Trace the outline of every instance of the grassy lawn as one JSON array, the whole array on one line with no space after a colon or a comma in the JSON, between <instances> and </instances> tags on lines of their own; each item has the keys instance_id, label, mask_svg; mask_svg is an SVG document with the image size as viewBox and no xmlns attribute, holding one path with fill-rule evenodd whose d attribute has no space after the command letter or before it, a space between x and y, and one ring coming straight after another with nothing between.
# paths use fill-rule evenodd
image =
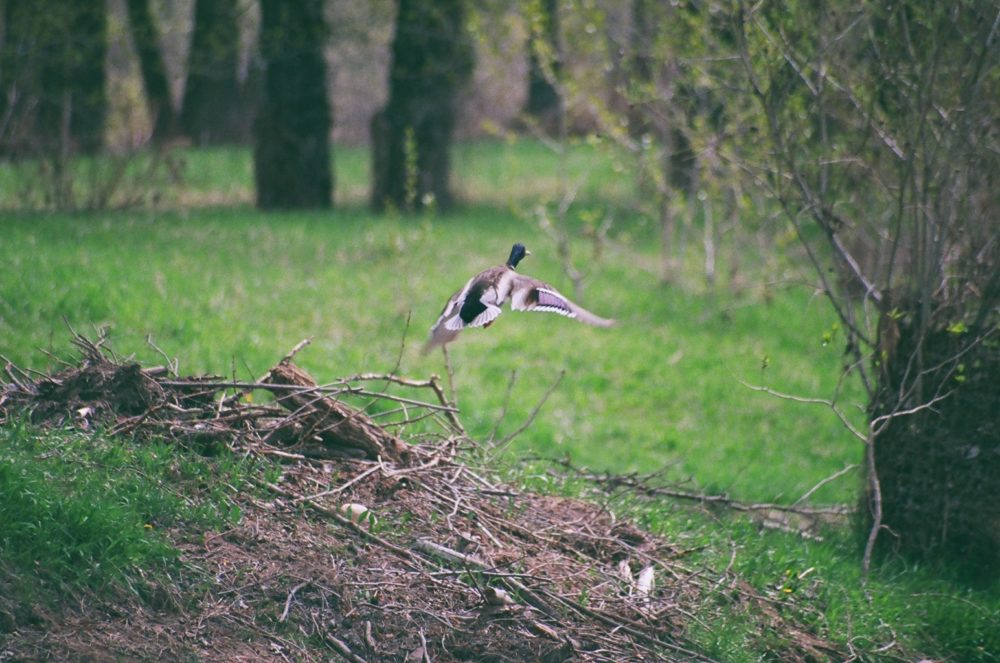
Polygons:
<instances>
[{"instance_id":1,"label":"grassy lawn","mask_svg":"<svg viewBox=\"0 0 1000 663\"><path fill-rule=\"evenodd\" d=\"M171 212L130 211L79 215L37 215L8 217L0 253L0 335L3 353L18 364L44 369L51 361L41 350L64 354L68 344L64 319L80 331L108 325L115 348L152 359L146 336L190 371L258 375L302 337L313 337L313 347L299 358L319 379L394 367L409 315L411 322L400 370L407 374L445 373L441 354L422 358L417 351L446 298L476 271L504 260L512 242L523 241L534 251L521 270L570 292L570 283L561 273L552 243L529 217L495 205L470 207L436 218L375 217L358 205L323 213L268 215L244 207ZM518 376L501 434L519 425L562 369L567 376L531 430L514 442L513 453L570 457L595 469L648 472L670 464L676 477L691 477L704 488L756 500L794 500L821 479L860 458L860 449L828 410L784 402L746 389L741 380L811 397L832 394L839 366L839 347L820 341L835 320L822 299L805 286L782 287L768 303L752 292L739 299L660 285L655 270L655 245L639 217L624 217L617 232L637 239L615 241L600 262L586 263L590 249L583 241L574 247L588 277L585 302L593 310L621 321L611 330L591 329L556 316L507 313L490 330L470 330L451 348L456 384L466 423L479 438L490 432L502 407L511 372ZM479 172L476 163L514 162L503 147L495 160L482 144L460 154L461 172ZM851 500L857 485L850 479L828 485L814 496L820 502ZM510 207L532 207L547 200L534 194L510 200ZM529 179L530 172L496 173L500 182ZM484 184L463 177L463 194ZM364 171L352 166L348 173L359 179Z\"/></svg>"},{"instance_id":2,"label":"grassy lawn","mask_svg":"<svg viewBox=\"0 0 1000 663\"><path fill-rule=\"evenodd\" d=\"M114 349L153 362L161 360L146 339L180 361L181 373L213 372L254 379L305 336L314 341L296 360L322 382L363 371L398 371L414 377L446 373L440 352L423 358L417 351L446 298L477 270L503 261L513 241L523 241L533 252L520 269L571 293L551 240L539 227L531 211L559 199L559 158L535 143L462 145L455 156L457 193L470 203L449 214L416 218L373 215L365 209L367 152L355 149L336 150L338 207L326 213L263 214L250 207L252 175L247 152L227 150L184 153L184 184L169 186L161 209L74 214L8 213L0 216L0 353L21 366L44 370L70 352L66 322L84 334L107 325ZM679 286L664 286L657 277L657 239L651 222L617 202L631 196L630 178L597 148L579 145L566 161L567 180L584 183L575 215L616 211L609 242L598 260L584 238L572 244L577 265L587 274L584 305L621 323L611 330L589 328L557 316L505 313L489 330L468 330L450 351L462 417L474 438L484 439L498 422L512 374L517 376L498 436L517 429L561 371L566 375L533 424L506 449L506 458L570 456L579 465L615 472L668 470L666 476L710 492L725 492L742 499L793 502L818 482L861 458L862 448L822 406L796 404L749 390L743 381L802 396L831 397L842 362L831 310L792 262L768 262L744 246L724 245L720 264L737 254L750 278L739 295L723 286L713 295L699 285L697 257ZM621 504L654 530L665 532L715 565L731 563L757 586L772 588L777 598L814 615L819 627L868 654L897 636L915 650L962 652L961 660L994 660L1000 597L970 593L913 569L895 568L873 579L870 601L860 587L856 549L849 532L832 532L822 544L728 520L725 525L673 504ZM702 640L724 660L757 660L744 648L738 621L706 629ZM854 503L861 479L851 472L814 493L812 503ZM848 380L839 402L857 422L862 418L860 389ZM16 175L0 171L0 190L9 192ZM809 569L790 593L783 589Z\"/></svg>"}]
</instances>

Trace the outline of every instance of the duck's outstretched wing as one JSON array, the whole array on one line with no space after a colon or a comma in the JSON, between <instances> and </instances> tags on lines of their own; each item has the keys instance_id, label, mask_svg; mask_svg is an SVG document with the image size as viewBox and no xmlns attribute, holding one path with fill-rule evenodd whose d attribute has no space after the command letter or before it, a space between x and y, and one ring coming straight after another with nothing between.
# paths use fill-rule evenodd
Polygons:
<instances>
[{"instance_id":1,"label":"duck's outstretched wing","mask_svg":"<svg viewBox=\"0 0 1000 663\"><path fill-rule=\"evenodd\" d=\"M617 324L615 320L604 318L593 313L576 304L560 293L551 285L527 276L518 275L514 277L510 293L512 310L519 311L538 311L556 313L592 325L602 327L609 327Z\"/></svg>"},{"instance_id":2,"label":"duck's outstretched wing","mask_svg":"<svg viewBox=\"0 0 1000 663\"><path fill-rule=\"evenodd\" d=\"M439 317L431 329L430 337L423 349L424 354L437 346L445 345L455 339L461 330L467 327L486 327L501 314L501 301L497 291L498 281L504 276L505 268L497 267L483 272L473 277L447 301Z\"/></svg>"}]
</instances>

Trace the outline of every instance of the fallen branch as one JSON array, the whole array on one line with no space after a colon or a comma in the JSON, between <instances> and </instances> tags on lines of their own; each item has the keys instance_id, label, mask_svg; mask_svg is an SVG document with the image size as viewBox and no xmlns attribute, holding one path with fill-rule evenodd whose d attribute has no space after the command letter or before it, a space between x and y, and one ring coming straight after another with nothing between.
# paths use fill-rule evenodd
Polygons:
<instances>
[{"instance_id":1,"label":"fallen branch","mask_svg":"<svg viewBox=\"0 0 1000 663\"><path fill-rule=\"evenodd\" d=\"M300 420L324 442L363 449L370 458L386 457L401 462L410 455L404 442L373 422L367 415L338 401L324 397L310 399L299 392L280 391L276 393L280 405L299 413ZM277 384L314 388L318 386L311 376L291 363L280 363L271 370L271 380Z\"/></svg>"},{"instance_id":2,"label":"fallen branch","mask_svg":"<svg viewBox=\"0 0 1000 663\"><path fill-rule=\"evenodd\" d=\"M650 484L650 480L656 478L659 474L641 475L636 473L619 475L608 473L593 473L577 467L566 459L548 459L552 463L566 468L573 476L611 489L627 489L642 495L672 498L719 506L745 512L764 511L775 511L808 516L846 516L853 512L852 508L845 505L822 506L817 507L790 505L768 502L748 502L735 499L726 495L699 493ZM841 475L857 466L849 466L833 477Z\"/></svg>"}]
</instances>

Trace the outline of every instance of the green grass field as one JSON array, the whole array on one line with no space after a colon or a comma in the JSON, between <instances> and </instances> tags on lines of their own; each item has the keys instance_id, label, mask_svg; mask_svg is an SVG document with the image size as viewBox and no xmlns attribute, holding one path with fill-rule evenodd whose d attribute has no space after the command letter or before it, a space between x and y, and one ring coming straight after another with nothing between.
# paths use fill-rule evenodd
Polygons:
<instances>
[{"instance_id":1,"label":"green grass field","mask_svg":"<svg viewBox=\"0 0 1000 663\"><path fill-rule=\"evenodd\" d=\"M7 213L0 217L0 353L20 366L49 370L54 356L70 355L67 323L84 334L106 325L113 348L151 362L161 361L146 339L180 361L181 373L217 373L254 379L305 336L314 341L296 360L322 382L363 371L392 371L415 377L446 373L441 353L423 357L417 352L446 298L477 270L503 261L513 241L523 241L533 252L520 269L571 294L551 241L534 220L533 210L559 198L558 158L537 144L489 142L459 146L455 159L456 188L466 204L448 215L374 216L364 207L368 158L362 149L337 149L337 207L330 212L263 214L251 208L252 173L247 152L226 150L184 153L185 180L167 186L159 208L73 214ZM499 436L520 426L559 373L566 375L533 424L505 450L506 468L523 457L571 457L574 463L604 472L653 472L667 467L667 476L694 490L724 492L743 500L793 502L818 482L861 458L862 448L827 408L781 400L748 389L742 381L801 396L829 398L836 390L841 360L833 313L792 258L767 261L739 239L722 246L721 265L737 254L748 284L736 294L723 283L715 295L699 285L696 255L680 285L665 286L658 280L658 242L653 225L623 202L634 196L628 175L597 147L577 146L567 160L568 180L584 183L574 220L614 209L616 220L599 260L585 238L572 244L577 264L587 275L584 305L621 322L615 329L593 329L553 315L506 313L488 330L469 330L449 351L463 420L474 438L482 440L496 425L512 374L516 377ZM875 650L896 638L912 653L959 656L956 660L1000 660L1000 596L963 589L915 569L895 566L872 579L869 600L861 589L858 556L851 531L832 531L821 544L738 521L718 521L676 504L621 504L653 530L664 532L721 569L729 560L755 584L815 619L820 630L839 642L851 642L865 660L880 660ZM739 625L706 609L705 646L725 660L757 660ZM861 478L854 471L816 491L812 503L855 503ZM856 421L863 421L861 389L847 380L838 403ZM20 176L0 169L0 190L9 193ZM809 570L798 587L783 593L790 577Z\"/></svg>"}]
</instances>

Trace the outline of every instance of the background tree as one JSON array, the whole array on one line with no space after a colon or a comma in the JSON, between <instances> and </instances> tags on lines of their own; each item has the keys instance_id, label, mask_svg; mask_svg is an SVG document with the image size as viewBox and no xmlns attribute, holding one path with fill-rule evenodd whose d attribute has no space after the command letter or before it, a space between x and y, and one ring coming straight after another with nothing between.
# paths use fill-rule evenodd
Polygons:
<instances>
[{"instance_id":1,"label":"background tree","mask_svg":"<svg viewBox=\"0 0 1000 663\"><path fill-rule=\"evenodd\" d=\"M158 141L168 138L176 131L177 118L171 98L166 66L159 44L157 30L150 8L150 0L128 0L127 4L128 16L133 39L139 60L149 113L152 121L152 139Z\"/></svg>"},{"instance_id":2,"label":"background tree","mask_svg":"<svg viewBox=\"0 0 1000 663\"><path fill-rule=\"evenodd\" d=\"M960 560L962 568L994 573L1000 558L1000 388L1000 341L998 334L1000 291L1000 196L1000 120L995 107L1000 95L997 8L983 3L965 1L954 3L837 4L799 5L794 13L775 6L743 7L737 15L745 71L764 117L766 166L762 176L786 211L841 321L849 363L868 391L869 429L858 433L865 443L868 479L863 512L867 520L865 566L877 549L898 550L920 558Z\"/></svg>"},{"instance_id":3,"label":"background tree","mask_svg":"<svg viewBox=\"0 0 1000 663\"><path fill-rule=\"evenodd\" d=\"M554 130L559 121L561 97L555 83L560 73L561 65L558 6L557 0L533 0L527 3L525 14L529 25L530 33L528 41L528 72L527 95L523 111L524 115L540 124L542 128L550 132Z\"/></svg>"},{"instance_id":4,"label":"background tree","mask_svg":"<svg viewBox=\"0 0 1000 663\"><path fill-rule=\"evenodd\" d=\"M689 239L701 226L705 282L711 290L716 282L716 262L721 224L733 232L739 224L737 201L740 175L731 173L721 151L735 147L734 137L746 123L747 113L738 102L725 104L726 90L741 87L731 70L717 64L732 54L732 30L726 31L727 16L716 3L666 3L649 0L632 0L619 29L609 32L610 50L617 55L615 87L606 104L592 92L588 104L605 109L600 115L602 134L611 138L635 157L635 170L642 195L638 205L659 223L661 244L661 280L676 283L683 275ZM735 273L737 253L730 253L730 272ZM587 43L585 37L577 36L574 43Z\"/></svg>"},{"instance_id":5,"label":"background tree","mask_svg":"<svg viewBox=\"0 0 1000 663\"><path fill-rule=\"evenodd\" d=\"M473 68L473 49L466 32L464 0L399 0L389 79L389 99L387 104L372 120L373 175L372 204L378 210L390 204L398 209L419 210L431 205L446 209L453 201L449 185L451 143L454 130L458 94L470 79Z\"/></svg>"},{"instance_id":6,"label":"background tree","mask_svg":"<svg viewBox=\"0 0 1000 663\"><path fill-rule=\"evenodd\" d=\"M83 0L69 4L45 0L33 3L4 2L3 100L0 115L10 149L16 143L14 150L64 156L77 151L91 152L102 146L107 103L105 88L105 56L107 45L107 19L105 3L101 0Z\"/></svg>"},{"instance_id":7,"label":"background tree","mask_svg":"<svg viewBox=\"0 0 1000 663\"><path fill-rule=\"evenodd\" d=\"M255 128L254 164L258 207L263 209L286 208L321 208L330 206L333 188L330 141L331 114L327 91L326 68L323 51L327 36L322 0L304 0L292 3L281 0L262 0L260 46L265 68L262 100Z\"/></svg>"},{"instance_id":8,"label":"background tree","mask_svg":"<svg viewBox=\"0 0 1000 663\"><path fill-rule=\"evenodd\" d=\"M180 123L184 133L198 144L208 144L240 141L246 137L249 115L238 78L239 38L237 0L195 0L194 19L188 72Z\"/></svg>"}]
</instances>

